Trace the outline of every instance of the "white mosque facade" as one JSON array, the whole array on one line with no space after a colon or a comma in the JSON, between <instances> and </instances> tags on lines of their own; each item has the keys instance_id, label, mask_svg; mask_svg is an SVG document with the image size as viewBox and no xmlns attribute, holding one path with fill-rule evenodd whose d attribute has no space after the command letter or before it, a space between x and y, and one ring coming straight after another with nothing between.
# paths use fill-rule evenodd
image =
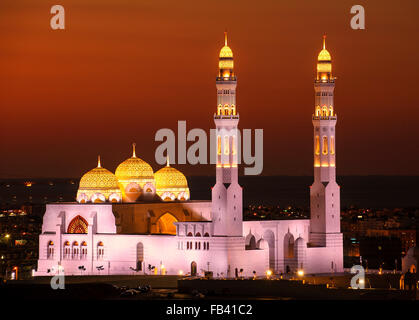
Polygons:
<instances>
[{"instance_id":1,"label":"white mosque facade","mask_svg":"<svg viewBox=\"0 0 419 320\"><path fill-rule=\"evenodd\" d=\"M113 173L102 167L99 158L98 166L81 177L75 203L47 203L41 234L39 238L39 257L36 276L49 275L60 266L66 275L153 274L180 274L201 275L210 270L214 276L232 277L238 269L246 276L252 276L254 271L260 276L270 269L273 273L284 273L302 270L307 274L343 272L343 242L340 230L340 191L335 179L335 136L335 126L337 118L334 112L333 95L335 80L331 71L331 57L324 44L318 58L315 84L315 108L312 120L314 128L313 150L314 160L314 182L310 189L311 219L256 221L243 221L242 188L238 182L237 129L239 118L236 102L236 90L237 80L234 71L233 53L227 44L227 38L219 56L219 74L216 79L217 95L217 109L214 115L217 139L216 183L212 189L212 201L191 200L187 179L181 172L169 165L155 172L149 164L136 156L134 144L132 157L121 163Z\"/></svg>"}]
</instances>

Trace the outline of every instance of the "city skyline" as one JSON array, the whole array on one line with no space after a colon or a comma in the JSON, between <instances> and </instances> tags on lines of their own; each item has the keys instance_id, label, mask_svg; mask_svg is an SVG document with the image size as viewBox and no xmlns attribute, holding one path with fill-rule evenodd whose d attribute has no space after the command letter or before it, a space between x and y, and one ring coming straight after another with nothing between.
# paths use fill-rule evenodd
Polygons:
<instances>
[{"instance_id":1,"label":"city skyline","mask_svg":"<svg viewBox=\"0 0 419 320\"><path fill-rule=\"evenodd\" d=\"M154 160L155 149L161 142L154 142L154 134L161 128L177 129L177 120L187 120L187 129L198 128L208 130L214 126L208 115L216 109L213 82L217 74L216 54L223 42L223 31L228 28L229 44L235 53L235 64L238 81L238 109L242 119L241 128L264 129L264 175L312 175L311 120L316 57L321 48L323 33L328 35L327 45L334 63L334 74L337 78L336 109L340 120L337 126L338 175L419 175L419 169L414 165L419 159L419 152L413 149L419 132L414 121L419 112L415 107L418 101L414 86L406 86L406 82L414 83L419 64L415 59L416 43L412 39L419 26L413 16L419 5L412 1L401 7L388 7L389 1L366 4L366 30L351 30L350 23L349 2L322 1L322 5L286 3L268 3L260 10L246 1L238 8L231 2L223 2L223 12L229 19L220 14L213 2L202 2L199 6L187 1L175 5L170 3L134 4L111 0L104 2L63 1L67 14L67 28L63 31L52 31L49 27L49 7L46 1L24 7L5 0L0 15L0 101L3 110L0 146L5 151L1 159L0 178L49 177L80 177L82 173L95 167L97 155L101 154L103 166L113 171L119 163L131 154L131 142L137 142L137 155L150 163L155 171L160 167ZM174 165L187 175L213 175L213 165ZM397 146L399 152L388 152L389 145ZM303 16L308 28L301 23Z\"/></svg>"}]
</instances>

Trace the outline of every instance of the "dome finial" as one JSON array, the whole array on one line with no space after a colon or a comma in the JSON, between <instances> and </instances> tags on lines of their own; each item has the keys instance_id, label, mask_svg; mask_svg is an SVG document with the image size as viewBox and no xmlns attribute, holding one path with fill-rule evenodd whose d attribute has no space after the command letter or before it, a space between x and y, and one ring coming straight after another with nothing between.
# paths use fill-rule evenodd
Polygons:
<instances>
[{"instance_id":1,"label":"dome finial","mask_svg":"<svg viewBox=\"0 0 419 320\"><path fill-rule=\"evenodd\" d=\"M224 33L225 35L225 46L227 46L227 28Z\"/></svg>"},{"instance_id":2,"label":"dome finial","mask_svg":"<svg viewBox=\"0 0 419 320\"><path fill-rule=\"evenodd\" d=\"M326 49L326 36L324 33L323 38L323 49Z\"/></svg>"},{"instance_id":3,"label":"dome finial","mask_svg":"<svg viewBox=\"0 0 419 320\"><path fill-rule=\"evenodd\" d=\"M133 153L132 157L135 158L136 158L136 150L135 152L136 143L133 143L132 145L133 149Z\"/></svg>"},{"instance_id":4,"label":"dome finial","mask_svg":"<svg viewBox=\"0 0 419 320\"><path fill-rule=\"evenodd\" d=\"M166 162L166 167L170 167L169 155L167 155L166 161L167 163Z\"/></svg>"},{"instance_id":5,"label":"dome finial","mask_svg":"<svg viewBox=\"0 0 419 320\"><path fill-rule=\"evenodd\" d=\"M101 168L100 154L99 156L98 154L98 162L97 167L100 168Z\"/></svg>"}]
</instances>

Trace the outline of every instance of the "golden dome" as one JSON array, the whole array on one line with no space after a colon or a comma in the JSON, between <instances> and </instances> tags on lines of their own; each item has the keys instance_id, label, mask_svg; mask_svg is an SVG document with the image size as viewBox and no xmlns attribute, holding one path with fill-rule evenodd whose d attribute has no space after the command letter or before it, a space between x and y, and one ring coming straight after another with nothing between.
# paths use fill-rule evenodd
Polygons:
<instances>
[{"instance_id":1,"label":"golden dome","mask_svg":"<svg viewBox=\"0 0 419 320\"><path fill-rule=\"evenodd\" d=\"M325 42L326 36L323 36L323 48L319 54L318 57L318 61L331 61L331 57L330 53L326 50Z\"/></svg>"},{"instance_id":2,"label":"golden dome","mask_svg":"<svg viewBox=\"0 0 419 320\"><path fill-rule=\"evenodd\" d=\"M80 181L79 188L79 192L86 190L105 190L109 191L113 190L116 192L120 191L118 184L118 179L113 173L106 169L101 167L100 160L99 157L98 163L98 167L94 168L83 175Z\"/></svg>"},{"instance_id":3,"label":"golden dome","mask_svg":"<svg viewBox=\"0 0 419 320\"><path fill-rule=\"evenodd\" d=\"M154 175L156 186L157 192L164 190L173 189L188 189L188 185L186 177L178 170L172 167L171 168L168 162L167 166L157 171Z\"/></svg>"},{"instance_id":4,"label":"golden dome","mask_svg":"<svg viewBox=\"0 0 419 320\"><path fill-rule=\"evenodd\" d=\"M154 175L152 167L146 162L140 158L136 157L135 148L135 144L133 144L133 153L132 157L127 159L120 164L117 168L115 174L118 180L146 179L153 179Z\"/></svg>"},{"instance_id":5,"label":"golden dome","mask_svg":"<svg viewBox=\"0 0 419 320\"><path fill-rule=\"evenodd\" d=\"M225 32L225 45L221 50L219 56L221 58L233 58L233 54L231 49L230 48L227 44L227 32Z\"/></svg>"}]
</instances>

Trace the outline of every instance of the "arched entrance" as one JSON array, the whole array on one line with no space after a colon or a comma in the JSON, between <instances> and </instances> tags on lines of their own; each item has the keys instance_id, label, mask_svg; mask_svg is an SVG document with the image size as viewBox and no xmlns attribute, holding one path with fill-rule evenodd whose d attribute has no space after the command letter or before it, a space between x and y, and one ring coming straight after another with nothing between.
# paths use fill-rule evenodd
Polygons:
<instances>
[{"instance_id":1,"label":"arched entrance","mask_svg":"<svg viewBox=\"0 0 419 320\"><path fill-rule=\"evenodd\" d=\"M263 234L263 238L266 242L267 241L269 248L269 268L276 271L275 258L275 251L276 247L275 242L275 236L272 230L266 230Z\"/></svg>"},{"instance_id":2,"label":"arched entrance","mask_svg":"<svg viewBox=\"0 0 419 320\"><path fill-rule=\"evenodd\" d=\"M176 235L176 227L173 223L178 222L178 219L170 213L164 213L158 220L156 224L157 228L157 233L168 234Z\"/></svg>"},{"instance_id":3,"label":"arched entrance","mask_svg":"<svg viewBox=\"0 0 419 320\"><path fill-rule=\"evenodd\" d=\"M136 267L137 271L143 271L144 253L144 247L141 241L137 245L137 263Z\"/></svg>"},{"instance_id":4,"label":"arched entrance","mask_svg":"<svg viewBox=\"0 0 419 320\"><path fill-rule=\"evenodd\" d=\"M79 215L78 215L70 222L67 229L67 233L72 234L87 234L88 232L88 224L86 220L82 217Z\"/></svg>"},{"instance_id":5,"label":"arched entrance","mask_svg":"<svg viewBox=\"0 0 419 320\"><path fill-rule=\"evenodd\" d=\"M194 260L191 264L191 276L196 276L197 272L197 264Z\"/></svg>"}]
</instances>

